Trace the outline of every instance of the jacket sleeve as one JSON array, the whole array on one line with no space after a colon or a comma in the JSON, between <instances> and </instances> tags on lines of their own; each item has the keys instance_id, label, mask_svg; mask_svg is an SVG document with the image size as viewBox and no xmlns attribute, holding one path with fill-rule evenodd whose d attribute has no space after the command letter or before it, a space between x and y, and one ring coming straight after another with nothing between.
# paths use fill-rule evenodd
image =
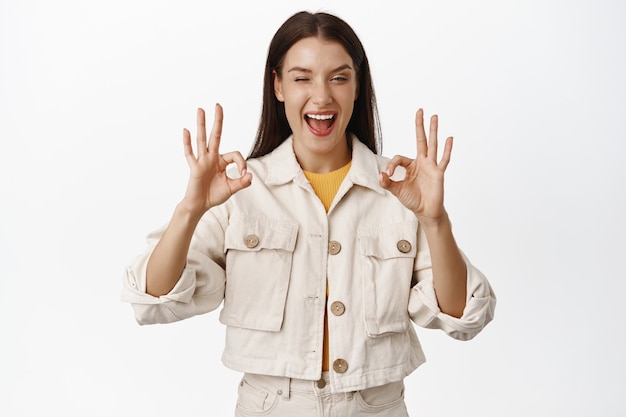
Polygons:
<instances>
[{"instance_id":1,"label":"jacket sleeve","mask_svg":"<svg viewBox=\"0 0 626 417\"><path fill-rule=\"evenodd\" d=\"M214 310L220 305L224 298L225 282L224 227L210 210L203 217L196 228L191 242L186 265L177 283L169 293L160 297L155 297L146 293L146 267L154 248L165 231L166 225L147 235L148 249L137 257L126 267L123 277L121 300L132 305L138 324L169 323Z\"/></svg>"},{"instance_id":2,"label":"jacket sleeve","mask_svg":"<svg viewBox=\"0 0 626 417\"><path fill-rule=\"evenodd\" d=\"M481 271L472 265L465 254L461 253L467 266L467 296L466 305L462 316L458 318L446 314L440 311L433 284L431 260L425 236L421 230L418 233L418 250L416 258L414 275L416 282L410 293L408 308L411 319L418 325L426 328L441 329L453 338L461 340L470 340L475 336L493 319L496 303L496 297L488 281Z\"/></svg>"}]
</instances>

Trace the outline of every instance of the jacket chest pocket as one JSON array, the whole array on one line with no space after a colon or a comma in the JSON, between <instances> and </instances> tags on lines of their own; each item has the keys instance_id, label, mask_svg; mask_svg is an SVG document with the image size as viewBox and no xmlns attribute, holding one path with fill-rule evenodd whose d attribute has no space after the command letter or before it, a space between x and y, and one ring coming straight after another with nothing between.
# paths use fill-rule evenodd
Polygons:
<instances>
[{"instance_id":1,"label":"jacket chest pocket","mask_svg":"<svg viewBox=\"0 0 626 417\"><path fill-rule=\"evenodd\" d=\"M408 301L416 254L417 228L417 222L406 222L378 228L362 229L358 231L358 238L363 289L363 297L366 331L370 337L382 336L387 333L405 332L411 323L408 313Z\"/></svg>"},{"instance_id":2,"label":"jacket chest pocket","mask_svg":"<svg viewBox=\"0 0 626 417\"><path fill-rule=\"evenodd\" d=\"M292 259L296 241L298 227L296 223L281 221L242 218L230 224L225 233L226 270L226 285L224 306L220 314L220 321L228 326L267 331L279 331L282 325L291 271Z\"/></svg>"}]
</instances>

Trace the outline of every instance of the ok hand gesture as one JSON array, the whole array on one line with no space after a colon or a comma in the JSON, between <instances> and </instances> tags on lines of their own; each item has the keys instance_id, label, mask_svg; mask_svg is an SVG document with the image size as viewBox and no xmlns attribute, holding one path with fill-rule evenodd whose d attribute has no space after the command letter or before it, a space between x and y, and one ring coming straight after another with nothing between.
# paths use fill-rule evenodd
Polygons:
<instances>
[{"instance_id":1,"label":"ok hand gesture","mask_svg":"<svg viewBox=\"0 0 626 417\"><path fill-rule=\"evenodd\" d=\"M223 108L216 103L214 121L207 144L205 120L205 114L203 109L199 108L197 112L197 157L193 152L190 133L186 128L183 132L183 141L185 157L190 169L190 177L185 195L181 204L191 213L202 214L211 208L224 202L235 193L251 184L252 175L246 172L246 162L240 152L219 153L219 146L221 137L223 117ZM229 178L226 174L226 167L232 163L237 165L240 177L235 179Z\"/></svg>"},{"instance_id":2,"label":"ok hand gesture","mask_svg":"<svg viewBox=\"0 0 626 417\"><path fill-rule=\"evenodd\" d=\"M438 141L437 137L438 123L438 117L434 114L430 120L430 131L427 139L424 127L423 109L418 109L415 119L417 147L417 157L413 159L398 155L394 156L387 165L385 172L381 172L380 181L381 186L396 196L406 207L414 212L422 225L435 225L445 218L446 214L443 203L444 197L444 173L450 160L453 138L447 138L441 160L437 163L437 155ZM400 181L394 181L390 179L398 165L406 168L406 177Z\"/></svg>"}]
</instances>

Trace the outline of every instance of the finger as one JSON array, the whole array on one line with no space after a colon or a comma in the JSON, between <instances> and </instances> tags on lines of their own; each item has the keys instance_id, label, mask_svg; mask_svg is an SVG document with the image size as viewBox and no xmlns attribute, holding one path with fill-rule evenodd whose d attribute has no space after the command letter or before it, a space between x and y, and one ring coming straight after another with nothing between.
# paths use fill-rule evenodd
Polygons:
<instances>
[{"instance_id":1,"label":"finger","mask_svg":"<svg viewBox=\"0 0 626 417\"><path fill-rule=\"evenodd\" d=\"M219 146L221 138L223 117L223 110L220 104L215 104L215 112L214 119L209 139L208 148L208 152L219 153Z\"/></svg>"},{"instance_id":2,"label":"finger","mask_svg":"<svg viewBox=\"0 0 626 417\"><path fill-rule=\"evenodd\" d=\"M385 172L389 177L393 176L395 170L398 166L407 167L411 164L414 160L404 156L400 155L396 155L391 159L386 166Z\"/></svg>"},{"instance_id":3,"label":"finger","mask_svg":"<svg viewBox=\"0 0 626 417\"><path fill-rule=\"evenodd\" d=\"M239 151L235 151L221 155L222 160L227 164L235 163L237 165L240 176L239 178L228 178L229 188L232 194L242 189L247 187L251 184L252 178L252 174L247 172L247 166L246 161Z\"/></svg>"},{"instance_id":4,"label":"finger","mask_svg":"<svg viewBox=\"0 0 626 417\"><path fill-rule=\"evenodd\" d=\"M439 164L440 168L444 170L444 172L450 162L453 143L453 137L448 137L446 140L443 153L441 160Z\"/></svg>"},{"instance_id":5,"label":"finger","mask_svg":"<svg viewBox=\"0 0 626 417\"><path fill-rule=\"evenodd\" d=\"M197 135L196 139L197 143L197 148L198 156L205 154L207 153L206 134L205 113L202 108L198 108L197 113Z\"/></svg>"},{"instance_id":6,"label":"finger","mask_svg":"<svg viewBox=\"0 0 626 417\"><path fill-rule=\"evenodd\" d=\"M427 156L428 154L428 149L423 119L423 109L420 108L416 113L415 120L415 124L417 147L417 151L418 155L422 155Z\"/></svg>"},{"instance_id":7,"label":"finger","mask_svg":"<svg viewBox=\"0 0 626 417\"><path fill-rule=\"evenodd\" d=\"M243 177L247 171L247 164L245 159L240 152L234 151L221 155L222 158L227 165L233 163L237 164L239 174Z\"/></svg>"},{"instance_id":8,"label":"finger","mask_svg":"<svg viewBox=\"0 0 626 417\"><path fill-rule=\"evenodd\" d=\"M196 162L196 159L192 149L190 133L188 129L183 129L183 142L184 154L188 164L192 164Z\"/></svg>"},{"instance_id":9,"label":"finger","mask_svg":"<svg viewBox=\"0 0 626 417\"><path fill-rule=\"evenodd\" d=\"M246 173L246 174L238 178L234 179L228 179L229 183L229 187L231 191L231 194L233 194L250 185L251 185L252 179L252 174L248 173Z\"/></svg>"},{"instance_id":10,"label":"finger","mask_svg":"<svg viewBox=\"0 0 626 417\"><path fill-rule=\"evenodd\" d=\"M379 178L379 184L385 189L389 191L394 195L397 195L397 191L398 183L392 180L391 179L387 172L381 172Z\"/></svg>"},{"instance_id":11,"label":"finger","mask_svg":"<svg viewBox=\"0 0 626 417\"><path fill-rule=\"evenodd\" d=\"M428 143L428 157L434 162L436 162L438 151L438 139L437 135L438 127L438 115L433 115L430 120L429 134Z\"/></svg>"}]
</instances>

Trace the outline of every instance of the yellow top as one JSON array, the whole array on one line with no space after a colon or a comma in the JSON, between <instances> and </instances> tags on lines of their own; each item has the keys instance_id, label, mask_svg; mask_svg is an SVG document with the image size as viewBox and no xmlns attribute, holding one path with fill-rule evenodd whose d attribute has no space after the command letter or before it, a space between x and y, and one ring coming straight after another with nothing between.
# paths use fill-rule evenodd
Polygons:
<instances>
[{"instance_id":1,"label":"yellow top","mask_svg":"<svg viewBox=\"0 0 626 417\"><path fill-rule=\"evenodd\" d=\"M340 186L348 172L351 166L351 161L343 167L328 173L321 174L303 171L316 194L320 199L324 206L327 213ZM328 322L327 314L325 314L324 323L324 331L323 354L322 371L329 371L329 345ZM328 285L325 293L328 298Z\"/></svg>"},{"instance_id":2,"label":"yellow top","mask_svg":"<svg viewBox=\"0 0 626 417\"><path fill-rule=\"evenodd\" d=\"M321 174L305 171L303 171L315 192L322 202L327 213L339 188L351 166L351 161L343 167L328 173Z\"/></svg>"}]
</instances>

